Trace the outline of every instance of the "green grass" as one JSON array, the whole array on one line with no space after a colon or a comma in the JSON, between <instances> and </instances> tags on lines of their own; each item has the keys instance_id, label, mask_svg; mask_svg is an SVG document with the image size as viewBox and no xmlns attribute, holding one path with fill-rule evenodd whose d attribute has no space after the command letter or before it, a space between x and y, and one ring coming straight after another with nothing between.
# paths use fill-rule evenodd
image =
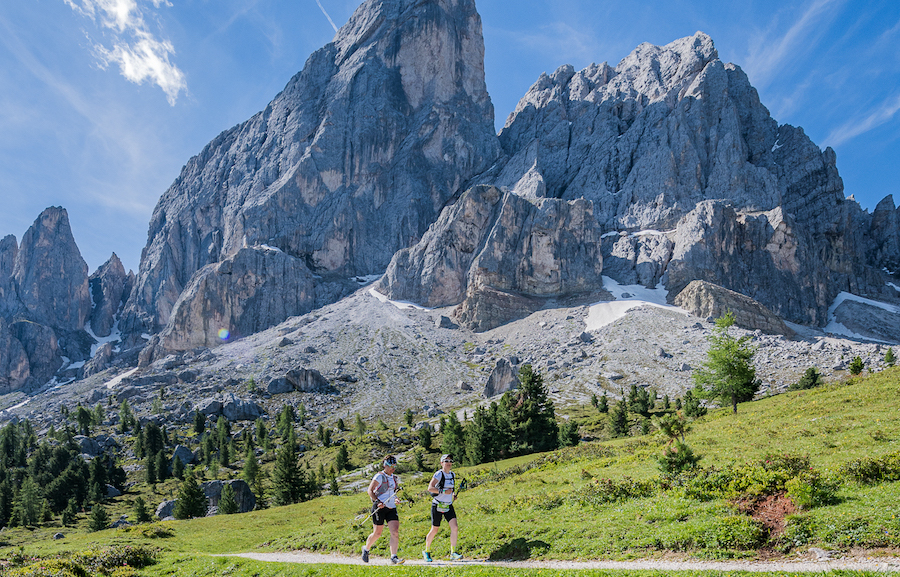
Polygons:
<instances>
[{"instance_id":1,"label":"green grass","mask_svg":"<svg viewBox=\"0 0 900 577\"><path fill-rule=\"evenodd\" d=\"M789 516L783 536L771 537L732 500L691 498L684 491L655 489L650 495L591 505L577 498L602 478L614 484L645 483L658 487L656 460L664 440L649 436L590 443L544 455L532 455L472 468L457 468L458 475L469 480L471 488L459 496L460 550L471 559L625 559L662 556L672 551L701 558L752 558L761 546L785 551L814 545L831 549L900 547L900 482L860 485L840 476L841 466L855 459L879 457L900 451L900 367L875 375L741 404L735 417L729 409L715 411L695 422L686 442L703 457L701 466L741 471L770 453L807 456L812 466L840 483L834 503ZM360 567L327 566L299 567L208 555L251 551L266 552L302 549L356 555L371 527L364 519L362 526L353 518L367 508L368 500L364 493L337 497L327 496L305 503L237 515L161 523L129 529L87 533L82 529L62 529L67 538L56 542L49 537L60 528L13 529L0 534L0 558L22 546L25 554L41 557L108 546L149 545L161 548L159 563L140 572L149 575L356 575ZM401 508L401 555L417 557L429 526L425 479L406 486L417 501ZM444 575L447 569L372 567L366 571L395 575ZM622 575L627 572L517 571L519 575ZM505 569L453 567L454 575L491 575ZM448 531L445 527L432 548L436 557L448 554ZM130 510L131 493L110 507L114 517ZM387 536L374 547L373 555L386 556ZM172 486L159 486L163 495L172 492ZM154 526L169 536L153 536ZM591 419L590 408L577 417Z\"/></svg>"}]
</instances>

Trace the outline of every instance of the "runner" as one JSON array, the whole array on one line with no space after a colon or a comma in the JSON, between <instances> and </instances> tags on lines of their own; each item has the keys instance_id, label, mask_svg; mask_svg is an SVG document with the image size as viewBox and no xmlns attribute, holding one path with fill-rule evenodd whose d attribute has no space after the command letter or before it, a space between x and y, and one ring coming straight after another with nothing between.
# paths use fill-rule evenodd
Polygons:
<instances>
[{"instance_id":1,"label":"runner","mask_svg":"<svg viewBox=\"0 0 900 577\"><path fill-rule=\"evenodd\" d=\"M441 456L441 469L435 472L429 484L428 491L435 496L432 501L431 515L432 527L426 537L425 549L423 551L423 557L426 562L433 562L430 553L430 547L440 528L442 518L446 519L450 528L450 541L451 545L450 560L460 560L463 556L455 551L458 537L458 525L455 510L453 504L457 496L454 490L455 484L455 476L451 470L453 462L449 453Z\"/></svg>"},{"instance_id":2,"label":"runner","mask_svg":"<svg viewBox=\"0 0 900 577\"><path fill-rule=\"evenodd\" d=\"M370 548L377 542L382 533L385 522L388 526L390 535L389 545L392 564L402 564L405 560L398 558L399 538L399 518L397 512L397 501L396 496L399 489L400 481L399 477L394 474L397 462L395 456L389 455L383 460L383 471L376 474L368 487L367 492L373 503L372 509L373 529L362 549L362 561L368 564Z\"/></svg>"}]
</instances>

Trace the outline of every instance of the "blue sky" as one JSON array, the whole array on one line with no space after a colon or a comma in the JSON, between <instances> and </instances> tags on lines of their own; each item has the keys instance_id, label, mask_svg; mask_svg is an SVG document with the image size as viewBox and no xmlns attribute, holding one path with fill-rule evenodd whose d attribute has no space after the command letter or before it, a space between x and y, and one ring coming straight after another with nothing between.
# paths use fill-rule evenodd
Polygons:
<instances>
[{"instance_id":1,"label":"blue sky","mask_svg":"<svg viewBox=\"0 0 900 577\"><path fill-rule=\"evenodd\" d=\"M356 0L20 0L0 2L0 234L20 237L46 206L64 206L68 211L75 238L92 272L115 250L127 268L137 270L153 207L186 162L217 134L260 111L302 67L309 54L330 41L358 4ZM711 35L723 60L741 65L776 120L802 127L820 147L833 146L846 190L870 210L888 193L900 197L900 125L900 3L896 0L745 0L729 3L695 0L476 0L484 25L487 85L494 103L498 129L537 76L568 62L579 69L595 61L615 64L641 42L663 44L701 30Z\"/></svg>"}]
</instances>

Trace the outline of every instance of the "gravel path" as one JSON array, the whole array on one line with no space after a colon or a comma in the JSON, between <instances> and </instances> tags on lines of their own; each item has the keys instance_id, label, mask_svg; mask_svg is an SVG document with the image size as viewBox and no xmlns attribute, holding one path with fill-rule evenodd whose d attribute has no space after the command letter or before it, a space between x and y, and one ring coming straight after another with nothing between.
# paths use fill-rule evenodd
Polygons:
<instances>
[{"instance_id":1,"label":"gravel path","mask_svg":"<svg viewBox=\"0 0 900 577\"><path fill-rule=\"evenodd\" d=\"M783 572L793 573L808 572L824 572L834 570L870 571L881 572L900 572L900 558L848 557L837 559L824 557L817 560L793 561L760 561L756 560L738 561L646 560L622 561L493 561L470 559L454 562L437 560L429 565L446 566L466 564L513 568L597 569L652 570L675 571L699 570L720 571ZM232 555L262 561L313 564L326 564L364 565L359 558L333 554L325 554L298 551L285 553L244 553ZM372 556L370 565L390 565L388 557ZM407 559L406 565L427 565L422 559Z\"/></svg>"}]
</instances>

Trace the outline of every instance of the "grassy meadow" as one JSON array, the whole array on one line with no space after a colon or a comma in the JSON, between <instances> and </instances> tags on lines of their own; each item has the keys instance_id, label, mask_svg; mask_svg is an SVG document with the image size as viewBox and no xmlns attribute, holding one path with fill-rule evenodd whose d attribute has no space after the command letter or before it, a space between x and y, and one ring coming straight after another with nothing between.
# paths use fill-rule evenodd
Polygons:
<instances>
[{"instance_id":1,"label":"grassy meadow","mask_svg":"<svg viewBox=\"0 0 900 577\"><path fill-rule=\"evenodd\" d=\"M740 404L736 416L729 409L715 410L693 422L685 440L702 458L697 473L662 476L655 461L666 441L656 434L584 443L575 447L473 467L456 467L457 476L469 485L457 501L460 529L459 551L470 559L619 560L677 556L704 559L749 559L762 554L793 554L813 546L840 552L860 548L896 556L900 543L900 367L883 372ZM77 529L56 527L18 528L0 532L0 571L15 575L80 575L75 569L43 572L36 565L66 565L74 552L96 552L96 557L127 549L155 557L155 563L139 568L116 557L117 567L97 566L90 574L141 575L358 575L360 566L300 566L211 555L230 553L305 550L356 555L372 527L362 516L370 504L364 493L353 493L242 514L146 524L91 533L81 524ZM429 500L424 493L428 477L403 474L412 503L401 505L401 557L418 558L429 526ZM463 565L451 567L367 567L372 575L625 575L631 572L489 568ZM592 407L557 407L558 414L566 414L588 427L598 419ZM449 531L444 527L431 549L437 559L449 555ZM114 517L127 512L136 494L126 494L109 508ZM387 556L387 533L373 549L372 556ZM157 487L158 494L174 493L175 481ZM62 540L51 539L57 530L66 534Z\"/></svg>"}]
</instances>

